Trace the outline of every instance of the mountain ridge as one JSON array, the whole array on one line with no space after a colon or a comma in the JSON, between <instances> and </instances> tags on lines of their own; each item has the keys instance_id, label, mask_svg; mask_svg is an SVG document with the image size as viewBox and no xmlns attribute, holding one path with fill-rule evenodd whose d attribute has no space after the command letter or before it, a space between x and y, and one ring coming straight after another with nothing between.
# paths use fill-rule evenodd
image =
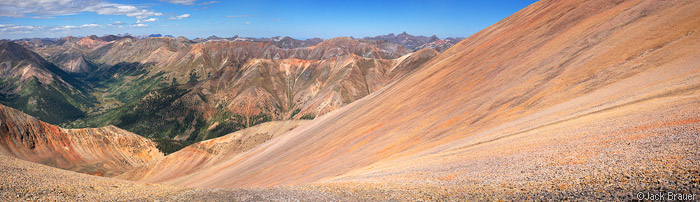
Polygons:
<instances>
[{"instance_id":1,"label":"mountain ridge","mask_svg":"<svg viewBox=\"0 0 700 202\"><path fill-rule=\"evenodd\" d=\"M75 79L61 69L46 61L42 57L18 44L4 40L0 42L0 76L0 99L3 103L31 114L52 123L59 123L65 120L74 120L85 115L82 110L94 106L95 102L88 94L81 81Z\"/></svg>"},{"instance_id":2,"label":"mountain ridge","mask_svg":"<svg viewBox=\"0 0 700 202\"><path fill-rule=\"evenodd\" d=\"M35 118L6 106L0 104L0 153L21 159L73 171L103 176L113 176L142 165L147 162L164 157L162 153L158 150L155 143L137 135L113 126L97 128L73 129L65 129L40 121Z\"/></svg>"},{"instance_id":3,"label":"mountain ridge","mask_svg":"<svg viewBox=\"0 0 700 202\"><path fill-rule=\"evenodd\" d=\"M209 41L197 42L184 38L152 37L141 39L130 37L107 36L101 37L90 36L82 38L68 37L57 40L23 40L23 44L56 63L73 77L82 82L81 86L89 90L96 100L95 105L81 108L82 113L75 118L56 123L75 128L114 125L147 137L162 137L191 142L220 136L255 124L272 120L299 119L311 119L366 95L416 69L424 62L435 56L437 52L428 49L411 53L400 45L385 41L369 41L343 37L326 40L309 46L291 49L278 47L275 43L282 42L288 38L272 38L261 41L230 41L211 36ZM252 100L261 102L250 112L243 112L241 106L226 104L227 100ZM231 86L242 89L215 90L212 86L214 81L219 86ZM237 79L244 79L253 83L245 84ZM286 83L299 80L300 84ZM262 98L249 98L258 95Z\"/></svg>"}]
</instances>

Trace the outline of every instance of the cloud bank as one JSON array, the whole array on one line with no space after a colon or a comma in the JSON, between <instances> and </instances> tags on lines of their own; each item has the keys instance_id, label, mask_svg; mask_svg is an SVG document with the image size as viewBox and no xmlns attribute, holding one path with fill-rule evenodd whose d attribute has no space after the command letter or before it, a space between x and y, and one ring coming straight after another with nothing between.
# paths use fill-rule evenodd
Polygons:
<instances>
[{"instance_id":1,"label":"cloud bank","mask_svg":"<svg viewBox=\"0 0 700 202\"><path fill-rule=\"evenodd\" d=\"M113 3L107 2L100 0L5 0L0 2L0 16L4 17L23 18L44 18L52 16L73 15L82 12L92 12L103 15L123 15L140 19L144 19L153 16L162 16L162 13L151 10L142 9L132 5Z\"/></svg>"}]
</instances>

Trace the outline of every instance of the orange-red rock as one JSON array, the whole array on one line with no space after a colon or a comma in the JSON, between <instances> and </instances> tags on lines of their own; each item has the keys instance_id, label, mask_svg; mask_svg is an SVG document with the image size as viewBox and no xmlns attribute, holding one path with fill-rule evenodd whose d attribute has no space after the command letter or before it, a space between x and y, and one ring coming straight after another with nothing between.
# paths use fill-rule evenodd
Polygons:
<instances>
[{"instance_id":1,"label":"orange-red rock","mask_svg":"<svg viewBox=\"0 0 700 202\"><path fill-rule=\"evenodd\" d=\"M74 171L103 176L113 176L141 165L164 156L157 148L155 143L145 138L113 126L97 128L75 129L65 129L41 121L4 105L0 105L0 153L12 156L25 160Z\"/></svg>"}]
</instances>

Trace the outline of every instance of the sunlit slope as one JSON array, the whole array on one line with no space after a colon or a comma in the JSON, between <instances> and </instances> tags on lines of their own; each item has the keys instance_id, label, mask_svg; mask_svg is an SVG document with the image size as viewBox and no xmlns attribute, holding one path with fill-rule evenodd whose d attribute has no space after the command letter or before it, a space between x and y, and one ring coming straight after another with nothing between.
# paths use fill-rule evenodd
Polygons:
<instances>
[{"instance_id":1,"label":"sunlit slope","mask_svg":"<svg viewBox=\"0 0 700 202\"><path fill-rule=\"evenodd\" d=\"M251 149L283 134L301 125L310 122L307 120L289 120L285 121L276 121L264 123L248 128L217 138L196 143L186 147L179 151L135 169L116 177L118 178L148 182L160 182L172 179L214 166L241 153Z\"/></svg>"},{"instance_id":2,"label":"sunlit slope","mask_svg":"<svg viewBox=\"0 0 700 202\"><path fill-rule=\"evenodd\" d=\"M527 181L524 176L536 174L544 180L559 179L581 175L598 176L614 176L629 171L628 183L643 179L641 173L663 173L656 168L663 166L678 174L698 165L698 113L700 94L700 3L696 1L659 2L655 1L540 1L466 39L438 56L416 72L397 83L319 118L284 135L216 166L166 182L170 184L199 187L243 187L299 184L362 179L385 181L408 179L414 182L431 182L435 179L459 180L463 184L474 182L494 183L499 182L518 183ZM631 168L630 159L651 159L637 162L642 166ZM677 163L663 163L658 159L672 159ZM500 172L501 177L488 177ZM524 181L503 181L505 178Z\"/></svg>"},{"instance_id":3,"label":"sunlit slope","mask_svg":"<svg viewBox=\"0 0 700 202\"><path fill-rule=\"evenodd\" d=\"M64 129L41 121L14 109L0 105L0 152L16 158L74 171L105 176L112 176L142 165L150 161L161 158L163 154L157 149L155 143L145 138L113 126L97 128L75 129Z\"/></svg>"}]
</instances>

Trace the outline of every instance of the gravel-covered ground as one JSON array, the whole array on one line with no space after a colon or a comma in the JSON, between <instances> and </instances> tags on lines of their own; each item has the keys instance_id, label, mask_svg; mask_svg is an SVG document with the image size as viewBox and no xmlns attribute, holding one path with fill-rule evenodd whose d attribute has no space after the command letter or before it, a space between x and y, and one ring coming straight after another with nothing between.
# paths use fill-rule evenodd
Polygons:
<instances>
[{"instance_id":1,"label":"gravel-covered ground","mask_svg":"<svg viewBox=\"0 0 700 202\"><path fill-rule=\"evenodd\" d=\"M95 176L59 169L6 156L0 154L0 201L323 201L352 200L352 196L342 196L325 189L321 189L317 187L284 187L237 189L205 189L183 188L157 184L140 183L124 180Z\"/></svg>"},{"instance_id":2,"label":"gravel-covered ground","mask_svg":"<svg viewBox=\"0 0 700 202\"><path fill-rule=\"evenodd\" d=\"M144 183L94 176L51 167L18 159L0 154L0 201L234 201L475 201L569 200L580 201L627 201L641 199L688 199L692 201L700 201L700 109L688 110L675 110L688 103L697 106L698 101L690 102L670 102L660 105L647 104L643 113L628 113L635 108L623 107L576 119L509 136L494 141L473 145L469 141L415 156L378 163L337 178L304 185L259 188L225 189L186 188L166 185ZM692 93L687 99L696 100Z\"/></svg>"},{"instance_id":3,"label":"gravel-covered ground","mask_svg":"<svg viewBox=\"0 0 700 202\"><path fill-rule=\"evenodd\" d=\"M678 194L697 194L690 199L698 200L700 176L700 172L696 166L685 166L670 168L665 168L661 165L654 168L644 170L659 170L655 173L635 172L626 174L620 173L609 175L592 173L591 177L584 177L572 179L572 175L565 175L559 180L541 180L542 176L521 182L486 184L480 181L452 183L443 182L438 184L416 183L417 181L404 180L377 182L344 182L263 188L229 189L212 189L184 188L155 184L148 184L82 174L59 169L0 155L0 197L0 201L223 201L425 201L504 200L508 201L535 200L591 200L624 201L635 200L640 192L656 194L663 193L667 200L669 191Z\"/></svg>"}]
</instances>

